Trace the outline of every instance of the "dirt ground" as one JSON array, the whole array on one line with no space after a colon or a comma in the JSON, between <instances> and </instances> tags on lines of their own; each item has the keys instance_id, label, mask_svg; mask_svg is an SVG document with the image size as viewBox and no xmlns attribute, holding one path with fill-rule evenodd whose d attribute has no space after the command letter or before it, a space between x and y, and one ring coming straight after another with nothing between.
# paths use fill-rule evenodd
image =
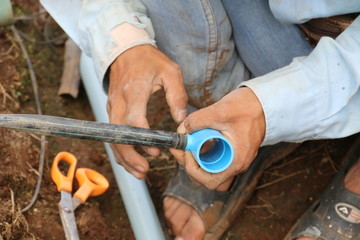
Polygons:
<instances>
[{"instance_id":1,"label":"dirt ground","mask_svg":"<svg viewBox=\"0 0 360 240\"><path fill-rule=\"evenodd\" d=\"M110 183L109 191L98 197L92 197L76 211L76 219L81 239L135 239L110 166L102 144L98 142L51 137L47 137L45 170L39 196L35 204L27 213L20 212L30 202L36 183L40 149L39 137L16 131L0 129L0 239L65 239L58 211L58 203L60 196L50 176L50 167L53 159L59 151L69 151L78 157L79 165L91 168L104 174ZM336 172L344 154L354 138L350 137L345 139L307 142L301 145L294 153L265 171L253 196L240 214L235 224L222 239L241 239L252 240L281 239L304 210L319 196ZM41 45L26 40L26 45L31 57L38 80L43 114L88 120L94 120L84 89L80 87L80 93L77 99L57 95L63 62L63 42L52 45ZM33 90L25 59L9 28L1 27L0 35L0 113L36 113ZM161 195L169 179L175 172L176 162L166 149L157 160L149 157L151 168L147 181L156 209L161 214ZM149 116L152 128L167 130L175 130L176 126L170 117L161 92L154 96L149 106ZM44 40L44 30L46 23L55 35L61 32L56 25L49 20L47 15L42 15L34 20L17 22L16 26L31 38L39 41ZM40 9L37 1L13 0L13 7L15 16L36 13Z\"/></svg>"}]
</instances>

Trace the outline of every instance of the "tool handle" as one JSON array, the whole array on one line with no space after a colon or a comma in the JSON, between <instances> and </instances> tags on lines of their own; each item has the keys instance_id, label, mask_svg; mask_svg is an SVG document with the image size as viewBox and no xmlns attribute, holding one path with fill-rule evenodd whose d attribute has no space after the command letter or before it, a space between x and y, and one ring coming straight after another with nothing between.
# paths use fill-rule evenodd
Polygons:
<instances>
[{"instance_id":1,"label":"tool handle","mask_svg":"<svg viewBox=\"0 0 360 240\"><path fill-rule=\"evenodd\" d=\"M109 185L109 183L105 177L99 173L91 169L87 168L79 168L76 172L75 176L77 180L79 183L79 189L75 192L74 196L80 199L81 199L82 203L85 203L89 196L98 196L102 194L108 189Z\"/></svg>"},{"instance_id":2,"label":"tool handle","mask_svg":"<svg viewBox=\"0 0 360 240\"><path fill-rule=\"evenodd\" d=\"M64 191L72 193L72 187L74 175L77 163L77 160L75 156L70 153L66 152L61 152L56 155L56 156L53 162L51 170L51 176L53 180L57 186L57 189L59 192ZM67 175L62 174L59 168L59 162L64 161L70 164L70 165L68 169Z\"/></svg>"},{"instance_id":3,"label":"tool handle","mask_svg":"<svg viewBox=\"0 0 360 240\"><path fill-rule=\"evenodd\" d=\"M98 141L121 144L136 145L148 146L169 147L180 149L185 149L186 143L186 136L181 134L171 132L121 125L88 121L42 115L22 114L0 114L0 127L24 131L43 135L69 137L73 138L94 140Z\"/></svg>"}]
</instances>

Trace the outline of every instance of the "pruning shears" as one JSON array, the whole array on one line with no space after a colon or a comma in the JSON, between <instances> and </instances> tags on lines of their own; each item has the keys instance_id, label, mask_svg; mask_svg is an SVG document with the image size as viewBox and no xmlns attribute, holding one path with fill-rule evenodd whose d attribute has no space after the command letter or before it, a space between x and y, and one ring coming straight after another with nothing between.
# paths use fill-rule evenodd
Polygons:
<instances>
[{"instance_id":1,"label":"pruning shears","mask_svg":"<svg viewBox=\"0 0 360 240\"><path fill-rule=\"evenodd\" d=\"M58 153L53 162L51 170L51 176L57 187L57 189L61 194L61 199L59 203L59 210L63 227L65 232L66 240L77 240L79 237L76 224L74 211L81 203L85 203L90 196L98 196L104 193L109 188L109 183L105 177L99 173L89 168L80 168L76 169L77 161L76 157L72 154L67 152ZM59 166L60 162L65 162L69 164L68 170L66 176L61 172ZM79 189L72 195L74 175L79 183Z\"/></svg>"}]
</instances>

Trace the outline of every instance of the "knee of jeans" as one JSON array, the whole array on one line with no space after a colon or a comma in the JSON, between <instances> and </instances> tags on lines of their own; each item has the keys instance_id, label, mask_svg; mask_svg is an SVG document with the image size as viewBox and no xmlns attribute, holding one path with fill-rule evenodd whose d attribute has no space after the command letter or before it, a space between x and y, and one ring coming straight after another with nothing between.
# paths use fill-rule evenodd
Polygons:
<instances>
[{"instance_id":1,"label":"knee of jeans","mask_svg":"<svg viewBox=\"0 0 360 240\"><path fill-rule=\"evenodd\" d=\"M187 0L179 1L167 1L161 2L157 0L144 0L143 2L147 8L150 17L155 31L157 47L181 67L183 73L184 83L187 90L190 101L194 102L196 107L203 107L217 100L222 93L218 92L226 92L230 89L222 90L218 83L214 85L214 82L221 81L225 82L234 79L228 77L234 69L239 69L233 67L235 59L238 58L232 37L231 23L221 1L212 0L198 1ZM224 87L231 88L232 84L225 84ZM224 72L228 72L228 74L221 74Z\"/></svg>"}]
</instances>

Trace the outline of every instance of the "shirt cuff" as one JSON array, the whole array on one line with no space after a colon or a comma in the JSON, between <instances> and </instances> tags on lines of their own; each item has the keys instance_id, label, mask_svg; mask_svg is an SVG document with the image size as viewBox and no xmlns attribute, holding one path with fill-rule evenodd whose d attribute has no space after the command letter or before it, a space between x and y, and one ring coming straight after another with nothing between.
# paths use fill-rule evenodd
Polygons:
<instances>
[{"instance_id":1,"label":"shirt cuff","mask_svg":"<svg viewBox=\"0 0 360 240\"><path fill-rule=\"evenodd\" d=\"M317 121L316 110L319 106L317 99L319 89L312 88L312 84L305 75L301 61L301 57L293 61L293 63L288 66L263 76L241 83L241 86L249 87L257 96L263 108L266 124L266 131L262 146L275 144L282 141L295 142L301 142L315 137L314 126Z\"/></svg>"},{"instance_id":2,"label":"shirt cuff","mask_svg":"<svg viewBox=\"0 0 360 240\"><path fill-rule=\"evenodd\" d=\"M266 128L265 138L262 145L270 145L281 141L302 142L306 140L345 137L360 131L358 108L360 100L359 94L360 84L360 70L358 64L360 60L360 17L358 17L346 30L335 39L323 37L309 56L295 58L290 65L255 79L245 82L240 86L247 86L256 94L262 105L265 114Z\"/></svg>"},{"instance_id":3,"label":"shirt cuff","mask_svg":"<svg viewBox=\"0 0 360 240\"><path fill-rule=\"evenodd\" d=\"M117 57L127 50L131 48L136 46L148 44L152 45L156 47L155 40L151 39L149 35L145 29L137 27L129 23L123 23L118 25L112 29L109 33L114 42L113 47L110 51L107 57L105 62L103 62L101 67L102 73L99 79L101 81L103 81L103 86L105 91L107 92L109 83L108 73L110 65L114 62Z\"/></svg>"}]
</instances>

